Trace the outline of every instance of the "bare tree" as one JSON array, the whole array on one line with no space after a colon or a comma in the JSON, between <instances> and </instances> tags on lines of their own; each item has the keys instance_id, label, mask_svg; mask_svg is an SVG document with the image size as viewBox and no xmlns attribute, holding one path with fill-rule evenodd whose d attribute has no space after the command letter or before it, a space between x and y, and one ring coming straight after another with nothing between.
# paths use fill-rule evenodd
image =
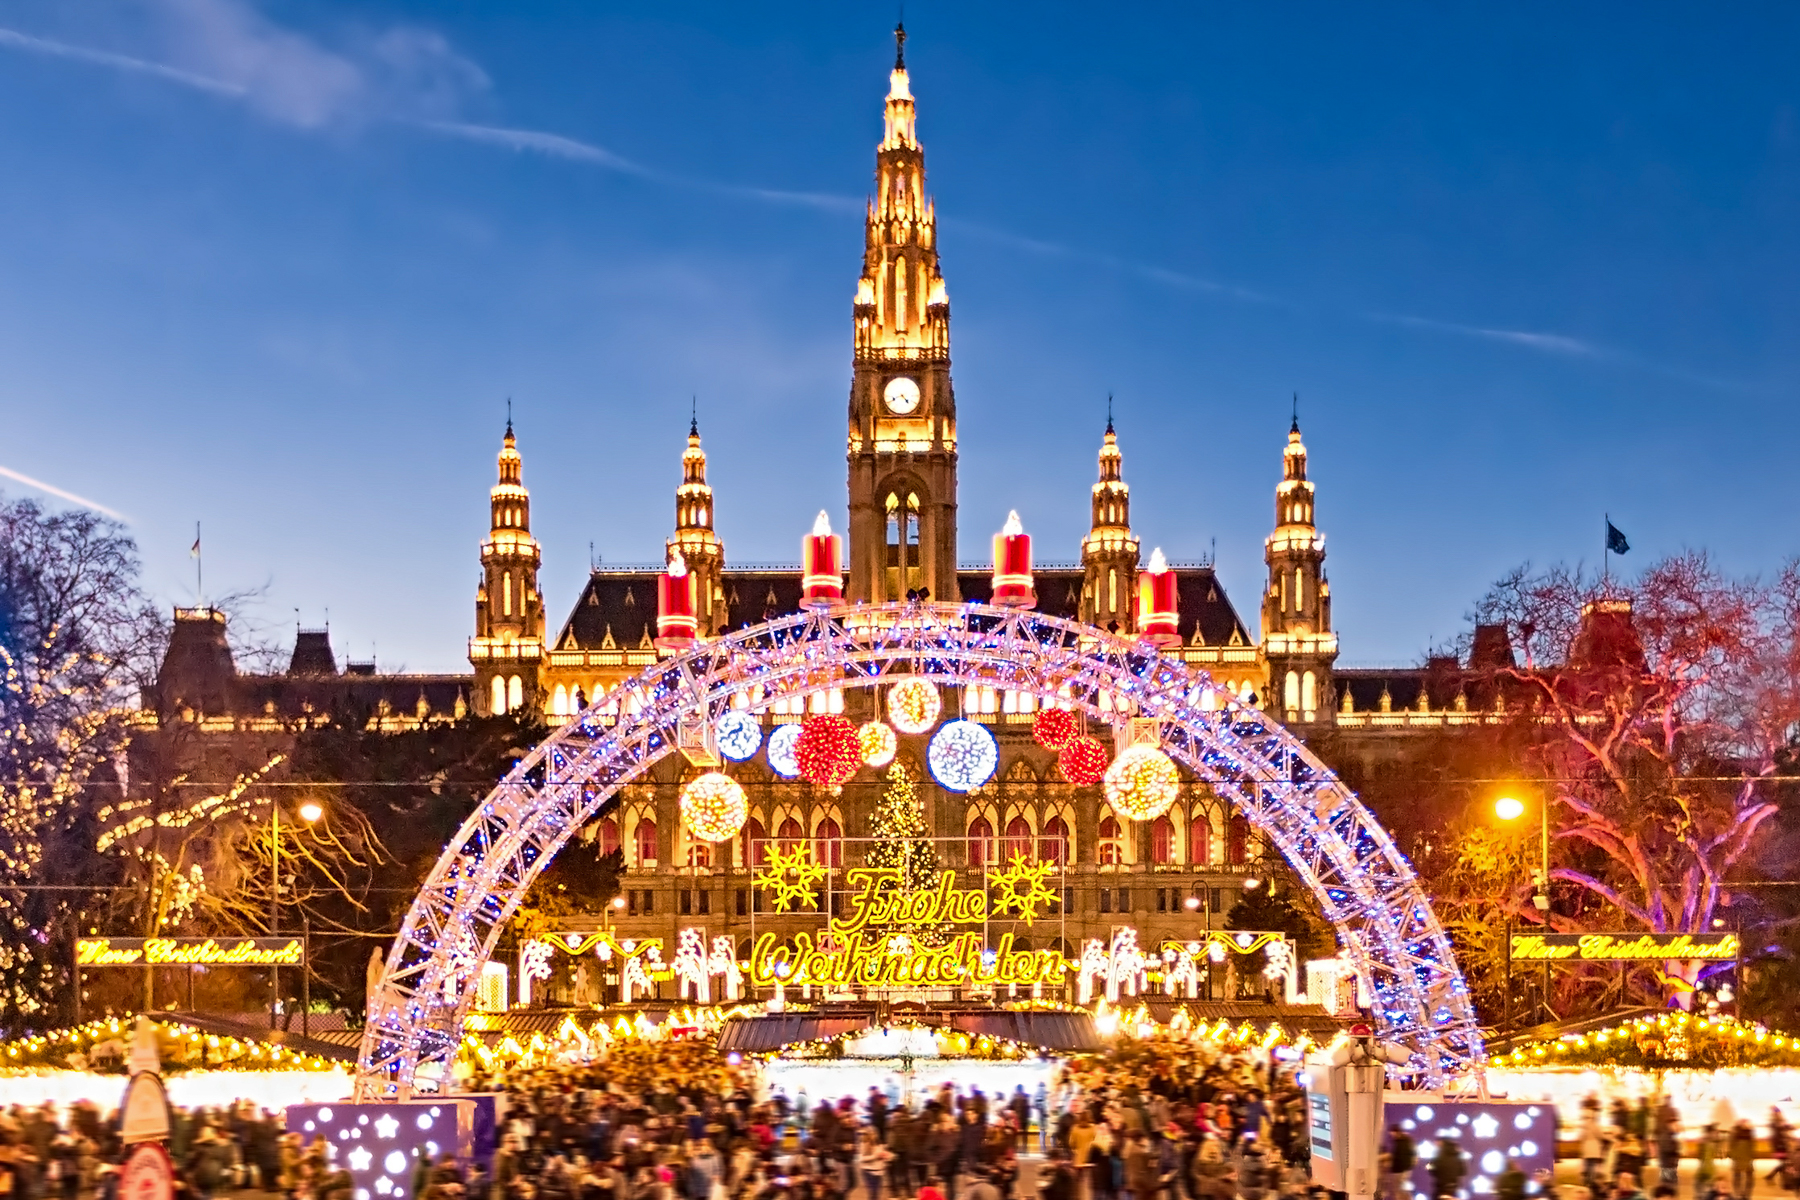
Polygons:
<instances>
[{"instance_id":1,"label":"bare tree","mask_svg":"<svg viewBox=\"0 0 1800 1200\"><path fill-rule=\"evenodd\" d=\"M1501 693L1525 730L1526 763L1542 780L1560 852L1551 874L1609 911L1604 923L1628 922L1657 933L1712 931L1733 880L1749 869L1757 834L1778 811L1776 794L1800 716L1800 568L1790 564L1773 582L1729 578L1702 553L1687 553L1651 564L1636 580L1606 579L1568 567L1517 570L1499 582L1477 607L1477 623L1504 624L1524 661L1498 671ZM1507 895L1520 919L1572 930L1594 927L1593 915L1539 915L1522 888ZM1665 976L1692 985L1699 975L1698 963L1667 963Z\"/></svg>"}]
</instances>

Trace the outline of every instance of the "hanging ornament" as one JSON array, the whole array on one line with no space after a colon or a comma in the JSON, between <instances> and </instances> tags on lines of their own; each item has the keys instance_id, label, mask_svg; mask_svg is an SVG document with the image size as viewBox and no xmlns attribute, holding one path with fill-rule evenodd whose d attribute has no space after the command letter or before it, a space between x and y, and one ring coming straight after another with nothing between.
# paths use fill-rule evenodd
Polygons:
<instances>
[{"instance_id":1,"label":"hanging ornament","mask_svg":"<svg viewBox=\"0 0 1800 1200\"><path fill-rule=\"evenodd\" d=\"M870 721L858 727L857 734L863 761L866 765L877 768L887 766L894 758L897 751L897 740L894 730L882 721Z\"/></svg>"},{"instance_id":2,"label":"hanging ornament","mask_svg":"<svg viewBox=\"0 0 1800 1200\"><path fill-rule=\"evenodd\" d=\"M733 709L723 714L715 724L715 741L720 754L734 761L744 761L754 756L762 742L763 736L759 719L745 712Z\"/></svg>"},{"instance_id":3,"label":"hanging ornament","mask_svg":"<svg viewBox=\"0 0 1800 1200\"><path fill-rule=\"evenodd\" d=\"M862 750L856 729L847 718L837 714L820 714L808 718L801 726L794 748L794 756L802 777L820 786L837 787L848 781L862 765Z\"/></svg>"},{"instance_id":4,"label":"hanging ornament","mask_svg":"<svg viewBox=\"0 0 1800 1200\"><path fill-rule=\"evenodd\" d=\"M932 774L939 784L949 790L964 793L975 790L992 777L998 765L998 748L993 736L983 725L967 720L957 720L945 724L931 740L928 746L927 761Z\"/></svg>"},{"instance_id":5,"label":"hanging ornament","mask_svg":"<svg viewBox=\"0 0 1800 1200\"><path fill-rule=\"evenodd\" d=\"M727 841L741 830L748 816L747 798L742 787L728 776L717 772L711 772L693 779L682 788L679 799L680 816L685 827L697 839L711 843Z\"/></svg>"},{"instance_id":6,"label":"hanging ornament","mask_svg":"<svg viewBox=\"0 0 1800 1200\"><path fill-rule=\"evenodd\" d=\"M1058 757L1058 766L1061 774L1069 783L1079 786L1088 786L1101 782L1108 768L1108 757L1104 746L1098 739L1088 735L1078 735L1062 748Z\"/></svg>"},{"instance_id":7,"label":"hanging ornament","mask_svg":"<svg viewBox=\"0 0 1800 1200\"><path fill-rule=\"evenodd\" d=\"M777 726L770 734L767 740L767 754L769 765L778 773L787 778L794 778L800 776L800 770L795 754L795 747L802 728L797 722Z\"/></svg>"},{"instance_id":8,"label":"hanging ornament","mask_svg":"<svg viewBox=\"0 0 1800 1200\"><path fill-rule=\"evenodd\" d=\"M1129 747L1118 756L1104 774L1104 793L1114 811L1133 821L1149 821L1166 812L1179 796L1179 773L1174 763L1155 745L1141 743Z\"/></svg>"},{"instance_id":9,"label":"hanging ornament","mask_svg":"<svg viewBox=\"0 0 1800 1200\"><path fill-rule=\"evenodd\" d=\"M1061 751L1073 741L1080 733L1079 725L1074 714L1066 709L1050 707L1039 709L1033 720L1033 734L1036 741L1042 746L1053 751Z\"/></svg>"},{"instance_id":10,"label":"hanging ornament","mask_svg":"<svg viewBox=\"0 0 1800 1200\"><path fill-rule=\"evenodd\" d=\"M942 711L942 703L937 686L924 678L909 678L893 686L888 692L888 717L894 727L901 732L911 734L923 733L937 723Z\"/></svg>"}]
</instances>

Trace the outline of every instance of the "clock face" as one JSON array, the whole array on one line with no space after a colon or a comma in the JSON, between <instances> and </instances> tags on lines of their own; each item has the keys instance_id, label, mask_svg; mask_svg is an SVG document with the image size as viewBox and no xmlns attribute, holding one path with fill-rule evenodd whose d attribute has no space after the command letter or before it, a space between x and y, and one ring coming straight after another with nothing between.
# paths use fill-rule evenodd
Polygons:
<instances>
[{"instance_id":1,"label":"clock face","mask_svg":"<svg viewBox=\"0 0 1800 1200\"><path fill-rule=\"evenodd\" d=\"M887 383L884 393L884 403L889 412L902 416L910 414L918 408L921 398L920 390L916 380L903 376L894 378Z\"/></svg>"}]
</instances>

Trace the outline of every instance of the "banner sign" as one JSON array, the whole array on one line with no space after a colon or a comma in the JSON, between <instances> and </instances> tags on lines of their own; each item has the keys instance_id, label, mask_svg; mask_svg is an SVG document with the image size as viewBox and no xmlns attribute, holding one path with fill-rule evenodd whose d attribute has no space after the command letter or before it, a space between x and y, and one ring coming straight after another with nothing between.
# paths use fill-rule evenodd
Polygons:
<instances>
[{"instance_id":1,"label":"banner sign","mask_svg":"<svg viewBox=\"0 0 1800 1200\"><path fill-rule=\"evenodd\" d=\"M83 938L76 941L77 966L201 965L206 966L261 966L300 965L304 959L302 938L277 937L212 939L214 938Z\"/></svg>"},{"instance_id":2,"label":"banner sign","mask_svg":"<svg viewBox=\"0 0 1800 1200\"><path fill-rule=\"evenodd\" d=\"M796 933L792 946L780 945L776 933L764 933L755 940L749 974L756 985L876 986L881 987L1028 985L1061 983L1069 965L1059 951L1014 950L1014 934L1003 934L996 949L985 949L981 933L955 932L946 926L986 922L990 914L987 893L955 888L955 871L941 871L936 887L913 893L900 891L901 872L895 868L859 867L846 871L848 915L831 919L822 938Z\"/></svg>"},{"instance_id":3,"label":"banner sign","mask_svg":"<svg viewBox=\"0 0 1800 1200\"><path fill-rule=\"evenodd\" d=\"M1511 939L1511 955L1515 960L1619 962L1630 961L1696 960L1729 961L1739 957L1740 939L1735 932L1691 934L1619 933L1551 934L1515 934Z\"/></svg>"}]
</instances>

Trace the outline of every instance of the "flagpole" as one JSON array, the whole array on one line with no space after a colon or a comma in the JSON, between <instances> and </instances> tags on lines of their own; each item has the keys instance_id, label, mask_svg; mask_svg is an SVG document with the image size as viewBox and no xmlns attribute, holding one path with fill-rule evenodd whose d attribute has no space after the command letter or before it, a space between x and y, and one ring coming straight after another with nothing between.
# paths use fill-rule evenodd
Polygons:
<instances>
[{"instance_id":1,"label":"flagpole","mask_svg":"<svg viewBox=\"0 0 1800 1200\"><path fill-rule=\"evenodd\" d=\"M1603 513L1604 526L1603 531L1603 592L1609 592L1610 542L1610 513Z\"/></svg>"},{"instance_id":2,"label":"flagpole","mask_svg":"<svg viewBox=\"0 0 1800 1200\"><path fill-rule=\"evenodd\" d=\"M196 521L196 537L194 545L194 556L196 564L196 600L197 606L204 606L203 591L201 523Z\"/></svg>"}]
</instances>

